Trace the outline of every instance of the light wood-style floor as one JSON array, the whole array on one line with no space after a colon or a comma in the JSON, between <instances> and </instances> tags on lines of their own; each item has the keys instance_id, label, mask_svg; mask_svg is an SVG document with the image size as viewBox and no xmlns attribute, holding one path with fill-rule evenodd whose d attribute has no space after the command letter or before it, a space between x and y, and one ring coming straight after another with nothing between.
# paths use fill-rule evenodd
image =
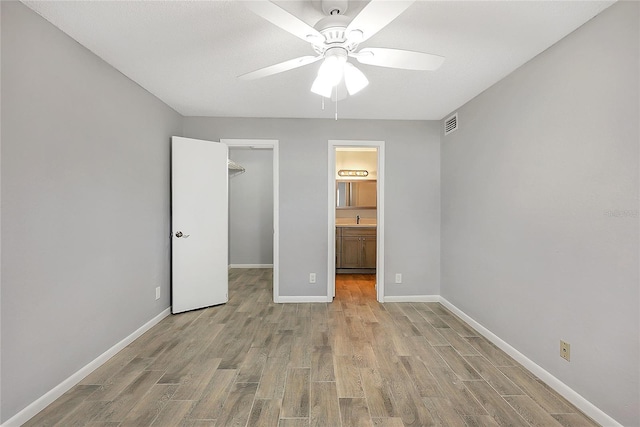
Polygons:
<instances>
[{"instance_id":1,"label":"light wood-style floor","mask_svg":"<svg viewBox=\"0 0 640 427\"><path fill-rule=\"evenodd\" d=\"M371 426L384 427L417 426L594 426L592 421L438 303L376 303L373 275L339 275L334 303L272 304L271 269L251 269L230 271L229 304L168 317L104 364L26 424L30 426L310 426Z\"/></svg>"}]
</instances>

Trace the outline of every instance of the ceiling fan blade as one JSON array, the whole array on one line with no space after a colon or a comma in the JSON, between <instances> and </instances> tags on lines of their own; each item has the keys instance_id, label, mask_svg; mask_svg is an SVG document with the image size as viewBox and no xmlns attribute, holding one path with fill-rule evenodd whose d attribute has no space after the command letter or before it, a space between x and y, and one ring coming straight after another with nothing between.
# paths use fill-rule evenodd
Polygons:
<instances>
[{"instance_id":1,"label":"ceiling fan blade","mask_svg":"<svg viewBox=\"0 0 640 427\"><path fill-rule=\"evenodd\" d=\"M415 2L415 0L399 0L395 1L381 0L371 0L353 20L348 26L346 31L347 37L351 31L358 30L363 33L359 42L367 40L391 22Z\"/></svg>"},{"instance_id":2,"label":"ceiling fan blade","mask_svg":"<svg viewBox=\"0 0 640 427\"><path fill-rule=\"evenodd\" d=\"M303 56L263 68L242 75L237 78L247 80L258 79L307 65L322 59L322 56Z\"/></svg>"},{"instance_id":3,"label":"ceiling fan blade","mask_svg":"<svg viewBox=\"0 0 640 427\"><path fill-rule=\"evenodd\" d=\"M378 48L365 48L356 53L351 55L357 59L360 63L385 67L402 69L426 71L432 71L437 69L441 66L445 59L444 57L437 55L419 52L398 49Z\"/></svg>"},{"instance_id":4,"label":"ceiling fan blade","mask_svg":"<svg viewBox=\"0 0 640 427\"><path fill-rule=\"evenodd\" d=\"M256 1L248 1L242 2L246 7L258 15L284 30L308 42L321 42L325 39L316 29L306 23L270 1L266 0L258 0Z\"/></svg>"}]
</instances>

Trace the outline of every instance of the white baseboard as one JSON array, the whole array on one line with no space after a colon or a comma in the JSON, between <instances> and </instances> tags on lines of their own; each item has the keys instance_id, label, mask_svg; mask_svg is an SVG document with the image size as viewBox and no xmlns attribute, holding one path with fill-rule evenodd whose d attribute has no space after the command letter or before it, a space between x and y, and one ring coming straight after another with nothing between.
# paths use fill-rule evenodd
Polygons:
<instances>
[{"instance_id":1,"label":"white baseboard","mask_svg":"<svg viewBox=\"0 0 640 427\"><path fill-rule=\"evenodd\" d=\"M273 264L229 264L229 269L235 268L239 269L260 268L273 268Z\"/></svg>"},{"instance_id":2,"label":"white baseboard","mask_svg":"<svg viewBox=\"0 0 640 427\"><path fill-rule=\"evenodd\" d=\"M326 296L278 296L275 301L277 303L312 303L327 302L331 302L333 298L329 298Z\"/></svg>"},{"instance_id":3,"label":"white baseboard","mask_svg":"<svg viewBox=\"0 0 640 427\"><path fill-rule=\"evenodd\" d=\"M25 423L78 383L90 373L99 367L117 353L170 314L171 308L169 307L143 325L131 334L110 348L95 359L76 372L32 403L2 424L1 427L18 427Z\"/></svg>"},{"instance_id":4,"label":"white baseboard","mask_svg":"<svg viewBox=\"0 0 640 427\"><path fill-rule=\"evenodd\" d=\"M440 296L436 295L410 295L406 296L384 296L384 302L440 302Z\"/></svg>"},{"instance_id":5,"label":"white baseboard","mask_svg":"<svg viewBox=\"0 0 640 427\"><path fill-rule=\"evenodd\" d=\"M583 412L602 426L613 427L623 427L623 426L557 378L521 353L513 347L476 321L443 297L440 297L440 302L447 308L471 326L478 332L518 362Z\"/></svg>"}]
</instances>

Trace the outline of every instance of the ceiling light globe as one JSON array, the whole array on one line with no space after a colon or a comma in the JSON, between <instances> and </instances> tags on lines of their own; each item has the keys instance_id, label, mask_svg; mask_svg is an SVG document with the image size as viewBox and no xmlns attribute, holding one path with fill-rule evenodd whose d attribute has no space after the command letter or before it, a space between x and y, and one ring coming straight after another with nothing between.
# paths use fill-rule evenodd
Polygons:
<instances>
[{"instance_id":1,"label":"ceiling light globe","mask_svg":"<svg viewBox=\"0 0 640 427\"><path fill-rule=\"evenodd\" d=\"M350 63L346 63L344 66L344 75L346 88L350 95L354 95L360 91L369 84L368 80L362 71L361 71Z\"/></svg>"}]
</instances>

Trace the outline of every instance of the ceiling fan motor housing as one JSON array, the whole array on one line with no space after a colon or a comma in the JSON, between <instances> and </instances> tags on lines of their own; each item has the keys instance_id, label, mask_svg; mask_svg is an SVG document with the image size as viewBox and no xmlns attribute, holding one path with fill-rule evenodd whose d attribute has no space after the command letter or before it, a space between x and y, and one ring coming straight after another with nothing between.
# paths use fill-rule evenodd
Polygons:
<instances>
[{"instance_id":1,"label":"ceiling fan motor housing","mask_svg":"<svg viewBox=\"0 0 640 427\"><path fill-rule=\"evenodd\" d=\"M319 31L325 39L322 45L313 45L314 49L317 53L321 54L331 47L338 46L345 48L349 52L353 52L357 47L358 43L350 40L346 32L350 19L343 15L332 15L321 19L315 26L315 29Z\"/></svg>"}]
</instances>

